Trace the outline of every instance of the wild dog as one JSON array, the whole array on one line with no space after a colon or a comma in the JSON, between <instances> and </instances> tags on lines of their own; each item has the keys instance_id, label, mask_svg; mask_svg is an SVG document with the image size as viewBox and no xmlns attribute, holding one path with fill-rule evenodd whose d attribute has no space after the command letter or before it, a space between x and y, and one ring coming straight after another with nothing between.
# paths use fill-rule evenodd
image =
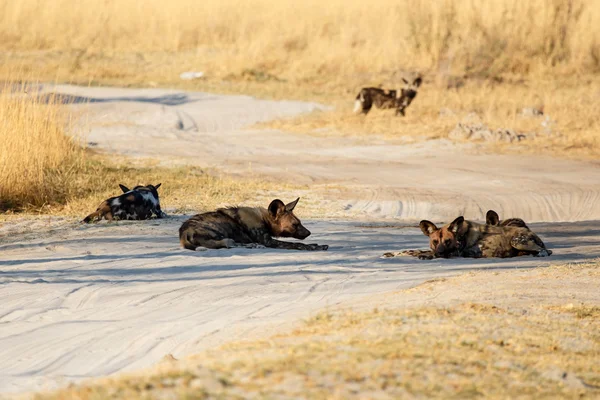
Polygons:
<instances>
[{"instance_id":1,"label":"wild dog","mask_svg":"<svg viewBox=\"0 0 600 400\"><path fill-rule=\"evenodd\" d=\"M493 210L488 210L486 214L486 224L493 226L510 226L521 227L529 229L525 222L519 218L511 218L501 221L498 214Z\"/></svg>"},{"instance_id":2,"label":"wild dog","mask_svg":"<svg viewBox=\"0 0 600 400\"><path fill-rule=\"evenodd\" d=\"M415 256L421 259L460 257L487 258L495 257L502 258L530 255L541 257L552 255L552 251L547 249L541 239L527 227L509 225L505 226L485 225L465 220L462 216L457 218L449 224L440 228L431 222L426 220L420 221L420 227L424 235L428 236L430 241L430 250L409 250L397 253L386 253L383 257L405 256L403 255Z\"/></svg>"},{"instance_id":3,"label":"wild dog","mask_svg":"<svg viewBox=\"0 0 600 400\"><path fill-rule=\"evenodd\" d=\"M123 194L108 199L104 201L98 206L97 210L86 217L82 222L87 223L104 218L110 221L115 220L143 220L151 218L153 214L158 218L166 217L166 214L161 210L158 192L157 191L161 184L155 186L150 184L145 186L137 186L131 190L127 187L121 184L119 186L123 192Z\"/></svg>"},{"instance_id":4,"label":"wild dog","mask_svg":"<svg viewBox=\"0 0 600 400\"><path fill-rule=\"evenodd\" d=\"M185 249L194 250L201 248L215 249L239 247L257 247L262 246L272 248L303 250L328 250L328 245L294 243L277 240L273 237L290 237L302 240L308 237L312 233L303 226L293 212L300 198L286 205L279 199L272 200L267 209L260 207L243 207L221 208L215 211L196 215L183 223L179 230L180 242Z\"/></svg>"},{"instance_id":5,"label":"wild dog","mask_svg":"<svg viewBox=\"0 0 600 400\"><path fill-rule=\"evenodd\" d=\"M405 110L411 103L417 95L417 91L422 82L422 78L418 77L411 83L403 78L405 85L400 91L392 90L387 91L379 88L370 87L361 89L355 99L354 113L359 113L368 114L373 105L381 109L396 109L395 115L400 115L405 116Z\"/></svg>"}]
</instances>

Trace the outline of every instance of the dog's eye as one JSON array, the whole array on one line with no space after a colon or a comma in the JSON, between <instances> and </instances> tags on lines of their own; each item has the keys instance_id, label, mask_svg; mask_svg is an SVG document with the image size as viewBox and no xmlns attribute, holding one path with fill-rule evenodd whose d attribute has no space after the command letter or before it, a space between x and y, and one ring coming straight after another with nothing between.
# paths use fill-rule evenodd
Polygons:
<instances>
[{"instance_id":1,"label":"dog's eye","mask_svg":"<svg viewBox=\"0 0 600 400\"><path fill-rule=\"evenodd\" d=\"M451 244L451 240L450 239L446 239L448 240L445 240L445 245L448 246Z\"/></svg>"},{"instance_id":2,"label":"dog's eye","mask_svg":"<svg viewBox=\"0 0 600 400\"><path fill-rule=\"evenodd\" d=\"M438 245L438 241L436 240L434 240L433 243L434 246L437 246Z\"/></svg>"}]
</instances>

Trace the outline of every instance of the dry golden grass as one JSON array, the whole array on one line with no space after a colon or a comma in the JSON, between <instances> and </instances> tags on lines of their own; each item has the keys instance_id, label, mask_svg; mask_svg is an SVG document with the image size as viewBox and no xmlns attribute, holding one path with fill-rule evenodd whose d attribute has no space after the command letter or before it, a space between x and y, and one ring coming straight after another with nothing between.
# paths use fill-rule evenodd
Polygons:
<instances>
[{"instance_id":1,"label":"dry golden grass","mask_svg":"<svg viewBox=\"0 0 600 400\"><path fill-rule=\"evenodd\" d=\"M125 158L109 157L95 154L89 155L84 167L70 184L75 191L65 204L59 205L48 211L54 214L84 216L94 210L100 202L110 197L121 194L118 183L131 187L140 184L155 184L162 183L159 193L163 210L178 213L207 211L225 205L236 205L250 200L254 201L270 195L275 196L278 191L292 190L299 187L280 182L275 182L256 176L237 178L196 167L184 166L178 167L160 166L158 162L147 160L135 162Z\"/></svg>"},{"instance_id":2,"label":"dry golden grass","mask_svg":"<svg viewBox=\"0 0 600 400\"><path fill-rule=\"evenodd\" d=\"M0 209L19 207L41 207L47 204L64 201L68 195L64 190L64 182L69 180L81 167L83 159L83 151L73 139L66 135L65 131L68 127L67 117L53 99L40 99L22 92L12 93L9 86L0 89L0 141L2 148L0 155Z\"/></svg>"},{"instance_id":3,"label":"dry golden grass","mask_svg":"<svg viewBox=\"0 0 600 400\"><path fill-rule=\"evenodd\" d=\"M285 183L274 183L251 175L241 180L193 167L164 167L151 160L137 161L97 154L83 148L70 131L69 115L65 107L52 97L41 97L28 94L18 84L8 84L0 94L0 140L2 147L0 154L0 211L38 213L83 216L95 209L102 200L120 194L119 182L131 187L138 184L163 183L160 192L163 205L177 212L189 210L206 210L224 204L237 204L273 189L287 190L293 188Z\"/></svg>"},{"instance_id":4,"label":"dry golden grass","mask_svg":"<svg viewBox=\"0 0 600 400\"><path fill-rule=\"evenodd\" d=\"M83 217L96 209L102 200L121 194L119 183L132 187L139 184L155 184L162 183L159 193L163 209L171 213L199 212L206 211L225 205L235 205L249 201L268 201L269 197L280 196L282 192L295 192L303 187L282 182L274 182L258 176L234 177L196 167L178 167L160 166L158 162L150 160L133 161L128 159L97 154L87 151L82 162L65 174L53 172L55 180L44 184L57 186L48 187L49 193L60 193L57 198L47 197L43 204L28 203L10 208L0 219L7 220L20 216L22 211L28 214L44 214ZM24 195L31 194L25 191Z\"/></svg>"},{"instance_id":5,"label":"dry golden grass","mask_svg":"<svg viewBox=\"0 0 600 400\"><path fill-rule=\"evenodd\" d=\"M312 99L337 105L338 111L283 123L279 126L305 132L313 129L363 135L382 132L385 136L445 137L464 112L477 111L489 126L524 130L539 129L540 122L517 118L517 109L542 104L562 136L530 141L518 150L595 157L600 153L597 122L600 61L600 9L594 0L504 0L491 2L379 0L369 2L336 0L325 3L312 0L302 2L263 0L215 0L199 3L193 0L176 0L166 3L159 0L58 0L50 2L0 0L0 76L26 77L32 75L44 80L132 86L168 86L225 93L238 92L270 97ZM365 119L350 115L351 102L361 86L397 87L405 73L423 73L427 80L405 119L392 118L391 113L374 113ZM181 81L178 74L190 70L206 72L206 79ZM439 110L450 109L460 117L438 118ZM515 146L499 145L494 150L514 151ZM447 90L459 83L464 87ZM505 83L494 84L501 76Z\"/></svg>"},{"instance_id":6,"label":"dry golden grass","mask_svg":"<svg viewBox=\"0 0 600 400\"><path fill-rule=\"evenodd\" d=\"M396 117L393 110L379 110L374 107L367 116L352 113L353 100L357 93L347 93L345 101L335 101L335 110L328 112L315 112L311 114L259 124L258 127L270 128L322 136L333 135L352 136L369 140L376 136L391 140L397 139L405 141L446 138L455 126L474 112L490 129L504 128L527 134L536 133L537 137L518 143L506 144L502 142L488 143L493 151L530 152L560 155L564 157L579 157L598 158L600 154L600 121L597 117L600 113L600 103L598 99L600 91L600 79L593 78L580 82L573 80L530 82L512 82L494 83L487 81L466 82L460 89L450 89L426 83L406 112L406 117ZM522 116L523 108L543 108L544 116Z\"/></svg>"},{"instance_id":7,"label":"dry golden grass","mask_svg":"<svg viewBox=\"0 0 600 400\"><path fill-rule=\"evenodd\" d=\"M486 76L508 73L520 75L570 74L597 71L600 66L600 11L594 0L504 0L492 2L381 0L366 2L355 0L336 0L325 3L315 0L301 2L264 0L215 0L199 3L193 0L176 0L166 3L160 0L57 0L50 2L34 0L1 0L0 5L0 47L11 64L38 71L53 79L120 79L127 82L143 82L148 79L173 80L185 69L203 70L211 77L268 80L274 77L296 83L309 82L336 86L351 78L359 77L363 81L395 74L403 69L440 72L445 75L482 74ZM173 63L173 53L179 53L183 56ZM54 62L41 64L47 54Z\"/></svg>"},{"instance_id":8,"label":"dry golden grass","mask_svg":"<svg viewBox=\"0 0 600 400\"><path fill-rule=\"evenodd\" d=\"M214 398L293 398L330 399L372 398L385 399L412 397L437 398L594 398L600 389L600 365L596 362L600 356L600 316L598 312L596 288L600 279L599 263L592 263L507 272L484 271L428 283L416 288L385 297L386 308L358 311L335 310L316 315L300 328L265 340L236 343L178 362L167 359L154 370L72 387L53 393L39 394L35 399L135 399L158 398L203 399Z\"/></svg>"}]
</instances>

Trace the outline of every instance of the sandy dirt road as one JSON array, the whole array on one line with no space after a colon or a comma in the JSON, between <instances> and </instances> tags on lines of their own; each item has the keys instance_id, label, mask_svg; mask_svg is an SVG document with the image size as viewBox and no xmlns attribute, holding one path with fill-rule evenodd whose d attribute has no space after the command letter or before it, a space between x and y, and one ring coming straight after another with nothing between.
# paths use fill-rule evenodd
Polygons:
<instances>
[{"instance_id":1,"label":"sandy dirt road","mask_svg":"<svg viewBox=\"0 0 600 400\"><path fill-rule=\"evenodd\" d=\"M89 116L89 141L108 152L218 168L231 173L245 173L249 168L262 174L307 183L333 219L305 222L313 234L308 242L331 244L330 251L315 253L288 252L268 249L191 252L179 249L176 233L184 215L161 221L82 226L69 219L22 221L0 227L0 392L8 393L56 386L74 380L150 366L168 353L179 357L234 339L260 336L291 325L314 311L370 295L413 286L429 279L476 268L516 268L587 260L600 257L600 230L596 221L599 217L600 172L597 164L532 157L473 155L464 147L441 141L407 145L393 144L377 139L371 143L345 138L331 138L244 129L248 124L323 108L311 103L259 101L246 96L226 96L158 90L57 87L45 89L67 94L75 110ZM424 247L427 242L413 222L424 217L438 222L463 214L472 219L480 219L488 208L494 208L503 216L519 216L530 222L556 254L546 259L416 261L408 258L378 259L384 251Z\"/></svg>"}]
</instances>

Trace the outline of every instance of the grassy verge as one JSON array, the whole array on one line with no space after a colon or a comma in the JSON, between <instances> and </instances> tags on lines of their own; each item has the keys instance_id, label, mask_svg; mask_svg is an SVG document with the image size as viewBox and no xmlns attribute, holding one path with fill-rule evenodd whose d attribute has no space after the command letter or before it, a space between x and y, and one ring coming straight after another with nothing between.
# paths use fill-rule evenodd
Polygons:
<instances>
[{"instance_id":1,"label":"grassy verge","mask_svg":"<svg viewBox=\"0 0 600 400\"><path fill-rule=\"evenodd\" d=\"M150 160L138 161L95 153L83 147L71 128L70 116L64 105L52 97L37 97L29 94L13 82L0 91L0 140L2 147L0 154L0 211L5 219L12 214L25 212L31 214L54 214L83 216L95 209L102 200L120 194L119 183L132 187L138 184L163 183L160 191L163 207L178 212L193 210L207 210L224 204L235 205L275 189L286 190L293 188L281 182L276 183L252 176L238 179L195 167L166 167Z\"/></svg>"},{"instance_id":2,"label":"grassy verge","mask_svg":"<svg viewBox=\"0 0 600 400\"><path fill-rule=\"evenodd\" d=\"M600 369L597 360L600 355L600 309L596 287L600 281L599 263L592 263L507 272L479 272L436 281L365 304L379 304L369 311L334 310L316 315L298 329L263 340L230 344L216 350L180 361L166 360L151 371L71 387L54 393L38 394L35 399L121 399L170 398L193 399L216 398L400 398L404 397L467 398L497 398L596 397L600 390Z\"/></svg>"},{"instance_id":3,"label":"grassy verge","mask_svg":"<svg viewBox=\"0 0 600 400\"><path fill-rule=\"evenodd\" d=\"M196 167L164 167L150 160L137 161L97 154L87 151L79 166L65 174L54 171L54 191L62 194L55 199L49 198L42 204L28 204L6 211L2 218L7 219L24 214L45 214L83 217L94 210L100 202L107 198L120 194L119 183L132 187L139 184L155 184L162 183L159 193L164 210L177 213L207 211L221 206L234 205L250 201L254 203L261 200L268 201L268 197L302 188L257 177L236 178Z\"/></svg>"},{"instance_id":4,"label":"grassy verge","mask_svg":"<svg viewBox=\"0 0 600 400\"><path fill-rule=\"evenodd\" d=\"M27 207L40 207L52 201L63 202L66 195L60 181L67 180L81 167L84 152L73 139L65 134L68 124L66 116L58 105L51 98L46 101L30 96L26 93L13 93L0 87L0 140L2 147L0 154L0 209Z\"/></svg>"},{"instance_id":5,"label":"grassy verge","mask_svg":"<svg viewBox=\"0 0 600 400\"><path fill-rule=\"evenodd\" d=\"M346 93L344 101L333 101L335 111L319 112L260 124L259 127L324 136L332 135L351 136L367 140L376 136L391 140L410 141L447 138L458 123L464 122L476 115L475 119L492 129L507 129L529 135L525 141L511 143L474 141L476 145L484 145L486 151L503 152L528 152L557 155L576 158L598 158L600 154L600 123L596 117L600 111L600 104L594 100L600 90L600 79L586 80L584 85L574 81L548 81L532 82L508 81L501 83L492 83L485 81L468 81L460 88L454 89L438 86L431 82L425 84L407 111L405 117L394 117L394 110L373 110L366 116L353 114L352 109L355 92ZM543 115L537 116L523 114L523 109L543 109Z\"/></svg>"}]
</instances>

